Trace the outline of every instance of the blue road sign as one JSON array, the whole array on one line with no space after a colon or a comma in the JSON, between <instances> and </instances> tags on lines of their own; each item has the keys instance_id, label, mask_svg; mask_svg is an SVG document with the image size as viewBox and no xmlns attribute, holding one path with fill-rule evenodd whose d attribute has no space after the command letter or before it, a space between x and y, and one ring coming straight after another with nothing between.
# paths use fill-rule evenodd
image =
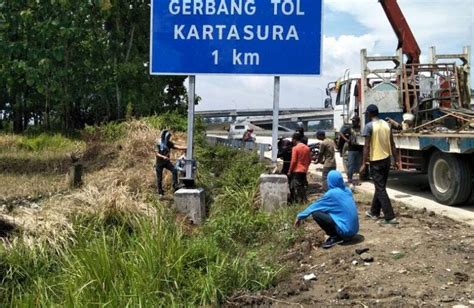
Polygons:
<instances>
[{"instance_id":1,"label":"blue road sign","mask_svg":"<svg viewBox=\"0 0 474 308\"><path fill-rule=\"evenodd\" d=\"M321 71L322 11L322 0L152 0L151 27L151 57L150 70L152 75L161 75L234 74L273 75L319 75Z\"/></svg>"}]
</instances>

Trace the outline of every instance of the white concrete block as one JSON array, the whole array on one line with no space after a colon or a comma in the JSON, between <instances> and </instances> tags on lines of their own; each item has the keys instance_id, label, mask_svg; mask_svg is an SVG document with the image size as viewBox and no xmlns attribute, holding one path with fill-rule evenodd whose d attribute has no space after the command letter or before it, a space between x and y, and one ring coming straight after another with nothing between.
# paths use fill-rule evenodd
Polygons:
<instances>
[{"instance_id":1,"label":"white concrete block","mask_svg":"<svg viewBox=\"0 0 474 308\"><path fill-rule=\"evenodd\" d=\"M260 176L260 192L262 203L262 210L266 212L272 212L287 206L288 202L289 188L287 175L276 175L278 174L270 175L265 174Z\"/></svg>"},{"instance_id":2,"label":"white concrete block","mask_svg":"<svg viewBox=\"0 0 474 308\"><path fill-rule=\"evenodd\" d=\"M181 189L175 192L175 204L177 211L189 217L193 223L198 225L203 223L206 217L206 213L205 196L204 191L201 187L197 189Z\"/></svg>"}]
</instances>

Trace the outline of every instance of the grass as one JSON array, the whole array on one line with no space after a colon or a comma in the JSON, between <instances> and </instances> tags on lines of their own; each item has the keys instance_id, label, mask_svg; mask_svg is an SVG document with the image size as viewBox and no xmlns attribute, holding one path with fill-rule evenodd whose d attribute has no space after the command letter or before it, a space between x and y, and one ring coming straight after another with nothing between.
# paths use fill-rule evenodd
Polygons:
<instances>
[{"instance_id":1,"label":"grass","mask_svg":"<svg viewBox=\"0 0 474 308\"><path fill-rule=\"evenodd\" d=\"M60 305L70 306L108 305L113 307L130 305L161 306L190 305L204 305L221 302L226 295L230 295L235 290L256 290L269 287L278 272L273 268L243 257L237 257L230 251L223 251L210 236L187 237L173 222L169 214L150 221L132 218L133 230L119 223L113 226L98 226L98 221L86 220L81 222L82 228L78 230L73 245L67 245L57 252L37 248L32 250L16 249L7 257L2 256L1 272L2 278L0 301L16 306L33 305L38 302L42 306Z\"/></svg>"},{"instance_id":2,"label":"grass","mask_svg":"<svg viewBox=\"0 0 474 308\"><path fill-rule=\"evenodd\" d=\"M0 174L0 183L4 183L0 187L0 194L1 198L9 199L14 198L31 197L35 198L41 196L45 196L63 190L67 188L65 176L64 175L44 174L24 175L12 174Z\"/></svg>"},{"instance_id":3,"label":"grass","mask_svg":"<svg viewBox=\"0 0 474 308\"><path fill-rule=\"evenodd\" d=\"M0 151L3 152L14 150L26 152L44 152L42 151L68 152L77 151L83 143L79 141L71 139L59 134L54 134L52 135L43 133L35 136L22 136L6 134L0 135Z\"/></svg>"},{"instance_id":4,"label":"grass","mask_svg":"<svg viewBox=\"0 0 474 308\"><path fill-rule=\"evenodd\" d=\"M70 154L79 152L84 148L85 143L79 140L70 139L60 135L53 135L43 134L35 136L22 136L7 134L0 134L0 169L3 174L8 174L12 177L16 175L34 177L34 175L65 175L70 164ZM5 182L14 190L18 181Z\"/></svg>"},{"instance_id":5,"label":"grass","mask_svg":"<svg viewBox=\"0 0 474 308\"><path fill-rule=\"evenodd\" d=\"M147 161L151 155L143 149L156 137L157 129L141 123L127 124L124 136L120 137L122 152L118 155L115 168L109 167L86 179L89 185L82 190L57 199L48 206L50 212L56 212L54 204L76 210L72 218L70 231L57 231L62 241L55 241L50 238L23 241L19 238L12 241L8 249L0 249L0 302L6 306L119 306L196 306L219 305L229 296L238 291L255 291L269 288L285 275L287 269L276 258L300 235L287 227L293 217L295 209L287 209L271 215L260 212L256 203L258 177L265 169L254 153L243 153L223 147L210 148L202 144L196 148L199 164L198 182L207 189L210 210L209 218L204 225L189 232L189 226L177 223L175 214L156 200L147 182L130 181L137 173L142 179L150 167ZM133 158L134 164L125 163Z\"/></svg>"}]
</instances>

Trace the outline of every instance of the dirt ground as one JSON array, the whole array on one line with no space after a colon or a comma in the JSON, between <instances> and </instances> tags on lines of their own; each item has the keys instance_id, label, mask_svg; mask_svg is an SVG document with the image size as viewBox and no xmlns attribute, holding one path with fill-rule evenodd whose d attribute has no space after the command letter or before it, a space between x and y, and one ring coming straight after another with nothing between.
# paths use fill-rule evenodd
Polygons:
<instances>
[{"instance_id":1,"label":"dirt ground","mask_svg":"<svg viewBox=\"0 0 474 308\"><path fill-rule=\"evenodd\" d=\"M370 207L370 196L360 194L356 194L359 209L360 229L360 236L352 242L325 250L319 247L325 238L324 234L314 222L309 220L304 224L305 236L281 258L298 268L288 280L282 282L272 290L255 294L238 294L229 300L229 306L275 306L279 307L296 306L312 307L319 306L390 307L410 307L414 306L431 307L454 307L474 307L473 283L474 279L474 230L468 226L434 214L427 210L414 210L399 204L393 204L401 224L387 226L366 218L363 213ZM314 274L316 278L310 281L304 281L304 275ZM366 255L361 256L357 250L368 250ZM317 193L312 198L317 198Z\"/></svg>"},{"instance_id":2,"label":"dirt ground","mask_svg":"<svg viewBox=\"0 0 474 308\"><path fill-rule=\"evenodd\" d=\"M384 226L365 218L363 213L370 207L370 195L356 194L359 208L360 224L360 237L354 242L324 250L320 246L325 237L317 225L309 219L303 226L306 234L280 258L291 268L296 268L290 276L272 289L254 294L237 294L227 300L227 306L308 306L405 307L419 306L428 307L452 307L458 305L474 307L473 283L474 279L474 229L444 217L438 216L428 210L414 210L400 204L393 204L401 224L396 226ZM50 188L43 191L44 185L39 185L35 196L24 197L24 192L12 188L16 193L10 198L4 195L0 197L0 216L12 219L0 219L0 240L15 231L16 226L30 225L37 234L40 225L46 225L48 211L43 212L40 205L49 200L62 200L66 197ZM106 182L98 186L96 182L100 179L113 179L124 174L107 169L90 175L86 180L93 187L111 186ZM70 198L82 200L87 196L95 200L99 198L98 194L89 196L90 189ZM130 173L126 177L140 179L133 186L143 186L143 173L141 168L134 178ZM369 259L374 258L372 262L365 262L355 250L360 249L367 250L368 256L363 257ZM150 173L151 182L146 187L153 185L153 170L145 162L142 169ZM303 276L314 273L315 280L305 281ZM316 189L311 195L310 200L316 199L320 194ZM66 175L58 175L58 183L64 182ZM63 230L55 227L56 223L51 222L52 227L44 228ZM144 143L153 144L151 132L149 139ZM116 203L118 197L103 204ZM50 211L56 211L57 207L49 206ZM17 185L11 181L5 181L12 186ZM56 196L51 197L51 190L55 192ZM32 186L40 182L32 180ZM140 147L132 144L134 149ZM90 169L101 169L105 166ZM124 193L123 198L129 198ZM311 186L316 187L314 181Z\"/></svg>"}]
</instances>

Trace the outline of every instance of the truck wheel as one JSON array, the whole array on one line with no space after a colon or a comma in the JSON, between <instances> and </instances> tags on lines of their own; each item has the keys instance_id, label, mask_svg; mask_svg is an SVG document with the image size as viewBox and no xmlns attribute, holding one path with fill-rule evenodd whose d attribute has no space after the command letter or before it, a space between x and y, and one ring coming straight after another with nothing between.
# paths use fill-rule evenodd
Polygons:
<instances>
[{"instance_id":1,"label":"truck wheel","mask_svg":"<svg viewBox=\"0 0 474 308\"><path fill-rule=\"evenodd\" d=\"M440 152L436 152L431 157L428 170L429 182L432 193L439 202L448 205L454 205L461 204L467 201L471 193L471 175L469 162L462 155L450 154Z\"/></svg>"},{"instance_id":2,"label":"truck wheel","mask_svg":"<svg viewBox=\"0 0 474 308\"><path fill-rule=\"evenodd\" d=\"M466 205L474 206L474 185L472 188L472 192L470 197L467 202Z\"/></svg>"}]
</instances>

